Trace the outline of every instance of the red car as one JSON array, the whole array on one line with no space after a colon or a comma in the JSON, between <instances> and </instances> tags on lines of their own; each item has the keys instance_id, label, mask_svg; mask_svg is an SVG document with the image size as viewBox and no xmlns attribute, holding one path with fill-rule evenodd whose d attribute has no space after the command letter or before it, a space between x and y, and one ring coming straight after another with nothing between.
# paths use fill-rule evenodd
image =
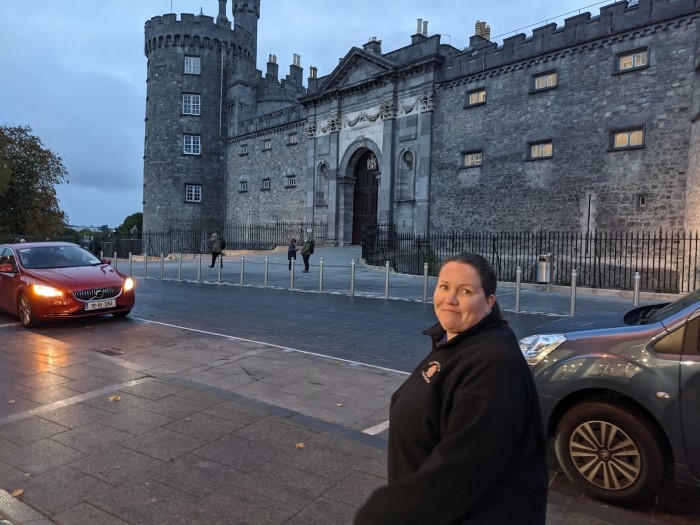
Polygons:
<instances>
[{"instance_id":1,"label":"red car","mask_svg":"<svg viewBox=\"0 0 700 525\"><path fill-rule=\"evenodd\" d=\"M80 246L66 242L25 242L0 245L0 308L18 317L24 327L32 327L43 321L110 314L121 318L129 314L135 303L134 280L111 267L108 259L100 259Z\"/></svg>"}]
</instances>

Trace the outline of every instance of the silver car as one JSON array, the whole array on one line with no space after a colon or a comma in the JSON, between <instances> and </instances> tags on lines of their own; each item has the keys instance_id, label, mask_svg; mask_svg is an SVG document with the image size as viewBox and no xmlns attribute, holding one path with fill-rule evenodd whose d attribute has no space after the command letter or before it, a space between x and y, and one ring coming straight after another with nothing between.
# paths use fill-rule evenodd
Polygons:
<instances>
[{"instance_id":1,"label":"silver car","mask_svg":"<svg viewBox=\"0 0 700 525\"><path fill-rule=\"evenodd\" d=\"M677 481L700 485L700 291L696 291L672 303L639 307L624 314L600 314L563 319L540 326L536 333L520 340L521 348L532 369L539 393L547 433L554 441L554 449L562 470L587 495L616 504L635 503L651 503L667 476Z\"/></svg>"}]
</instances>

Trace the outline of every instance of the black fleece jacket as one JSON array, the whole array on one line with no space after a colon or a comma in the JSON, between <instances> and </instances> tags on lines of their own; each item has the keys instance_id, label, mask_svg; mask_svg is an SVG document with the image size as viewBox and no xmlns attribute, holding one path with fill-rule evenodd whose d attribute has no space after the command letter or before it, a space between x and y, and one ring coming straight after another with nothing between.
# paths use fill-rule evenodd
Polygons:
<instances>
[{"instance_id":1,"label":"black fleece jacket","mask_svg":"<svg viewBox=\"0 0 700 525\"><path fill-rule=\"evenodd\" d=\"M546 462L546 444L537 395L531 373L520 351L515 335L502 319L496 304L492 312L478 324L448 341L444 340L445 332L439 323L424 332L433 338L433 349L391 398L388 456L388 485L376 490L355 516L356 525L461 524L515 525L545 524L548 477Z\"/></svg>"}]
</instances>

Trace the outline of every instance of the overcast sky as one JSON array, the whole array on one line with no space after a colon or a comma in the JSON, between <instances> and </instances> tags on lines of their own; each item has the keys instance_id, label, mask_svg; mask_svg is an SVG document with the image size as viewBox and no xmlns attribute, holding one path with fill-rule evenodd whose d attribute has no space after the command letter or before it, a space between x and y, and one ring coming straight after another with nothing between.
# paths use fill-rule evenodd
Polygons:
<instances>
[{"instance_id":1,"label":"overcast sky","mask_svg":"<svg viewBox=\"0 0 700 525\"><path fill-rule=\"evenodd\" d=\"M143 53L144 23L153 16L174 12L218 16L218 0L0 0L0 63L3 69L0 84L0 125L29 125L46 146L64 159L69 183L58 186L58 197L71 225L119 226L128 215L142 211L142 188L146 58ZM466 47L477 20L487 21L495 42L521 31L530 36L533 27L554 21L561 25L564 18L585 10L597 15L601 6L612 2L593 0L491 0L478 2L463 0L262 0L258 32L258 69L265 70L269 53L277 55L281 78L288 73L293 54L300 54L306 80L311 65L318 67L318 76L328 75L352 46L360 47L373 36L381 40L383 53L408 45L419 17L429 21L428 34L443 34L442 42L461 48ZM226 15L232 20L230 0Z\"/></svg>"}]
</instances>

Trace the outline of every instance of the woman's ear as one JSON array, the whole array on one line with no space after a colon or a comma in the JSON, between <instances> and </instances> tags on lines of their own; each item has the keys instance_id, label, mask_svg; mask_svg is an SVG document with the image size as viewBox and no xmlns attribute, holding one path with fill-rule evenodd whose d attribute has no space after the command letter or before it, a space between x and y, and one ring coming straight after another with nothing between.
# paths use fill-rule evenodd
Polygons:
<instances>
[{"instance_id":1,"label":"woman's ear","mask_svg":"<svg viewBox=\"0 0 700 525\"><path fill-rule=\"evenodd\" d=\"M492 308L496 301L496 298L494 294L490 294L486 299L487 303L489 306L489 308Z\"/></svg>"}]
</instances>

